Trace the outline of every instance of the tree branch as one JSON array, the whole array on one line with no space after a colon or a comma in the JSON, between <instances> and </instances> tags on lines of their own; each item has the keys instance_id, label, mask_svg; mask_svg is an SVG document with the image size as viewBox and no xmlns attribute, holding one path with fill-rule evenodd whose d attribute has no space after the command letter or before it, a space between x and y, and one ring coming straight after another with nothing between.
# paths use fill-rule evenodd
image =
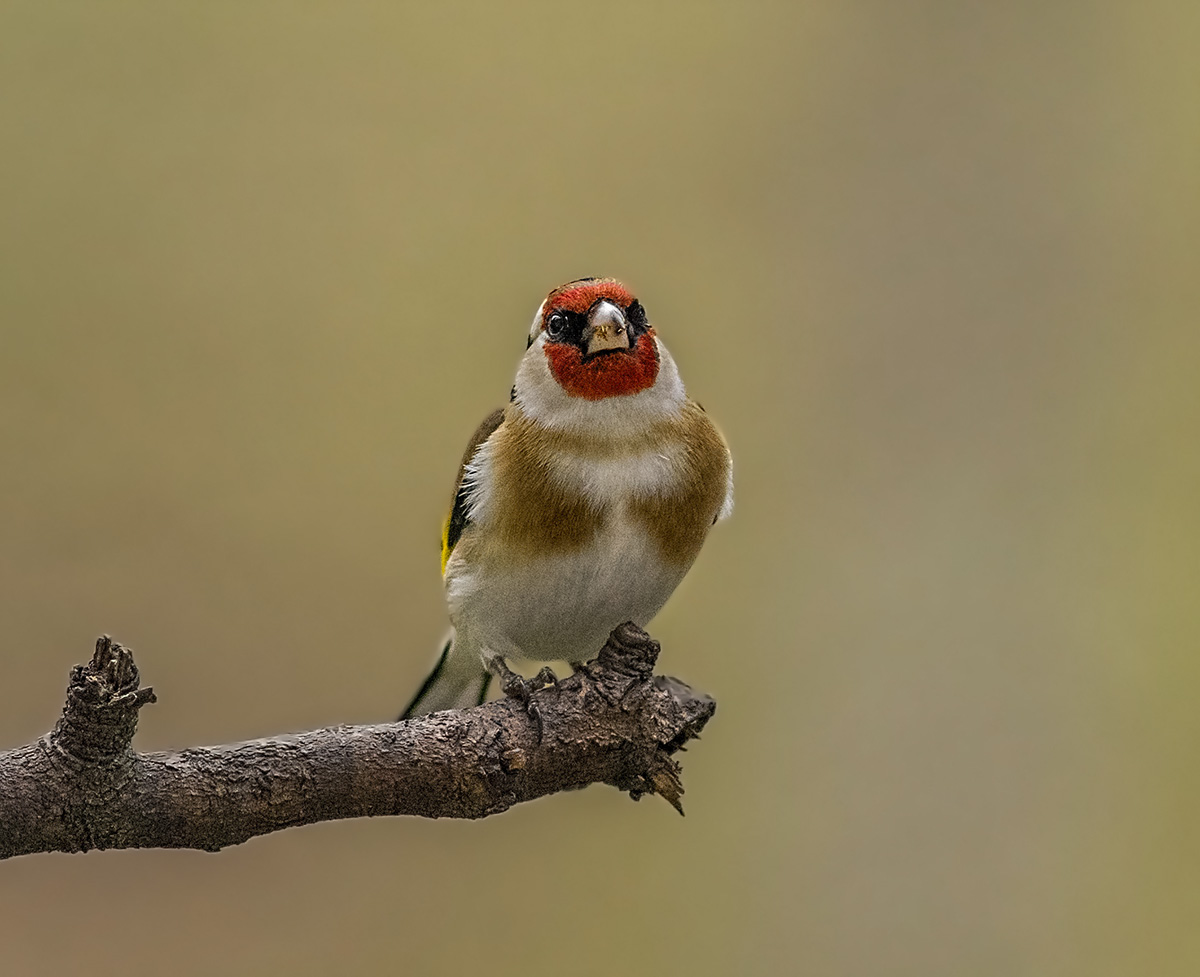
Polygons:
<instances>
[{"instance_id":1,"label":"tree branch","mask_svg":"<svg viewBox=\"0 0 1200 977\"><path fill-rule=\"evenodd\" d=\"M502 699L468 710L443 712L400 723L337 727L222 746L139 754L130 748L140 708L156 700L152 688L140 689L138 671L129 650L106 637L99 639L91 662L72 669L64 712L53 731L29 746L0 754L0 859L35 852L158 847L218 850L282 828L328 820L382 815L481 818L541 796L602 781L630 793L635 800L645 793L659 793L681 812L680 766L670 757L699 733L715 710L715 701L670 678L652 675L660 646L633 624L617 627L598 657L572 676L533 692L529 711L516 699Z\"/></svg>"}]
</instances>

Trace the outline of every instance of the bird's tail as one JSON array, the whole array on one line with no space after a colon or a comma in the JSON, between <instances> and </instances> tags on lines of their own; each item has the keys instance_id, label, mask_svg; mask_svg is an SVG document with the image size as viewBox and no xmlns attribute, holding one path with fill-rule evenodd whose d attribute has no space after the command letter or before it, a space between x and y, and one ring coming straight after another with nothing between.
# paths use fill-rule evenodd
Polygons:
<instances>
[{"instance_id":1,"label":"bird's tail","mask_svg":"<svg viewBox=\"0 0 1200 977\"><path fill-rule=\"evenodd\" d=\"M438 661L413 698L399 718L403 720L442 710L468 708L482 703L486 698L491 676L483 667L480 656L469 648L460 649L452 633L446 641Z\"/></svg>"}]
</instances>

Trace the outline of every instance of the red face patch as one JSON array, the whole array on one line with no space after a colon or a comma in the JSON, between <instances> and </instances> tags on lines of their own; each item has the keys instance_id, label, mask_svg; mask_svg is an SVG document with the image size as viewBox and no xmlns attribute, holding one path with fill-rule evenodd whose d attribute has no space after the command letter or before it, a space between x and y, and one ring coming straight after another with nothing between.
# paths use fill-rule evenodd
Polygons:
<instances>
[{"instance_id":1,"label":"red face patch","mask_svg":"<svg viewBox=\"0 0 1200 977\"><path fill-rule=\"evenodd\" d=\"M556 310L586 314L598 300L607 299L622 308L627 307L636 299L622 284L614 279L593 279L569 283L558 288L551 292L545 301L545 310L547 314Z\"/></svg>"},{"instance_id":2,"label":"red face patch","mask_svg":"<svg viewBox=\"0 0 1200 977\"><path fill-rule=\"evenodd\" d=\"M627 351L619 350L595 356L585 361L581 350L574 345L563 343L547 343L544 349L551 371L558 383L568 394L590 400L637 393L652 386L657 376L659 361L653 330L649 330L639 337L635 347Z\"/></svg>"}]
</instances>

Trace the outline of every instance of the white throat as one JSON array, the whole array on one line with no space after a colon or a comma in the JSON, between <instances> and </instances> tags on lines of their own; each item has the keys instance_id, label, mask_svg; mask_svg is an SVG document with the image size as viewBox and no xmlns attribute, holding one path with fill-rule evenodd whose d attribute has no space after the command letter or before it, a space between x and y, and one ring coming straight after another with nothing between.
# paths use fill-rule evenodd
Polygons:
<instances>
[{"instance_id":1,"label":"white throat","mask_svg":"<svg viewBox=\"0 0 1200 977\"><path fill-rule=\"evenodd\" d=\"M615 440L637 435L653 423L674 417L686 402L686 394L675 363L664 345L655 337L660 365L655 381L651 386L636 393L591 400L568 394L552 375L544 349L545 338L543 334L537 338L527 350L518 368L515 386L515 402L527 416L550 429L594 434L599 430L607 431Z\"/></svg>"}]
</instances>

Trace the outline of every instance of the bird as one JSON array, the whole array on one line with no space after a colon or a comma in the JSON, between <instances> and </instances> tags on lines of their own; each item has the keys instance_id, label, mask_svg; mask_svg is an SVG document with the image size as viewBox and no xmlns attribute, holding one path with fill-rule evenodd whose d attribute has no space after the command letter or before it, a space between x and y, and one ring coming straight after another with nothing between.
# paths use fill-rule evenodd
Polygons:
<instances>
[{"instance_id":1,"label":"bird","mask_svg":"<svg viewBox=\"0 0 1200 977\"><path fill-rule=\"evenodd\" d=\"M485 702L493 676L507 694L529 696L528 687L507 660L583 662L598 653L612 630L628 620L643 628L658 613L693 564L712 526L733 512L733 471L730 447L702 407L687 396L678 368L638 299L615 278L592 277L573 280L553 289L537 309L506 407L489 413L472 436L463 455L441 541L442 576L452 630L433 669L399 718L403 720L441 710L466 708Z\"/></svg>"}]
</instances>

